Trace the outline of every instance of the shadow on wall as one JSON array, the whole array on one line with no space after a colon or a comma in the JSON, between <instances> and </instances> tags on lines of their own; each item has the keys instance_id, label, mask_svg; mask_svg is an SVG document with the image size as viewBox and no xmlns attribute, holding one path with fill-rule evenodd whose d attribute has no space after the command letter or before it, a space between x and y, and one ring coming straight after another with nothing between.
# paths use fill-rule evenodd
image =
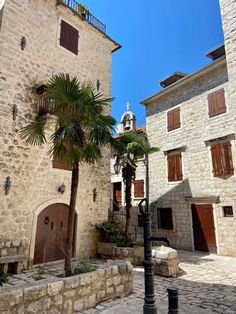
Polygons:
<instances>
[{"instance_id":1,"label":"shadow on wall","mask_svg":"<svg viewBox=\"0 0 236 314\"><path fill-rule=\"evenodd\" d=\"M152 213L152 230L155 235L162 236L167 236L170 241L172 247L185 249L192 250L192 242L191 209L191 205L185 199L186 196L192 196L190 185L188 179L187 179L173 185L175 186L171 185L169 190L161 196L154 201L150 203L150 209ZM156 242L152 245L161 245L164 243Z\"/></svg>"}]
</instances>

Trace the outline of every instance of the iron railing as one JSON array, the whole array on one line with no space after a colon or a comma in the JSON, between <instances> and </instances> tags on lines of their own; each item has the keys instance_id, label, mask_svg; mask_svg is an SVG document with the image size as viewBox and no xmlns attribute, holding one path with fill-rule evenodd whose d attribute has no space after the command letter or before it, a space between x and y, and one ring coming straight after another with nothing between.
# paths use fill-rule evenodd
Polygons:
<instances>
[{"instance_id":1,"label":"iron railing","mask_svg":"<svg viewBox=\"0 0 236 314\"><path fill-rule=\"evenodd\" d=\"M57 0L57 4L62 4L68 7L75 13L85 20L101 32L106 33L106 25L104 24L93 15L90 13L91 12L82 6L84 5L82 5L75 0Z\"/></svg>"},{"instance_id":2,"label":"iron railing","mask_svg":"<svg viewBox=\"0 0 236 314\"><path fill-rule=\"evenodd\" d=\"M40 96L38 100L38 112L40 116L42 115L51 113L53 108L53 102L50 100L46 98L44 94L40 95Z\"/></svg>"}]
</instances>

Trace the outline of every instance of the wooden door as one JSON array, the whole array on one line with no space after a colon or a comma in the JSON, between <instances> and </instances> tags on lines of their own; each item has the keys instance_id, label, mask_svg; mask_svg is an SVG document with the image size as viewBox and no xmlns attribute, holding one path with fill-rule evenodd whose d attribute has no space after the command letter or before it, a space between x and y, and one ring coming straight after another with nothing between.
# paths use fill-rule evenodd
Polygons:
<instances>
[{"instance_id":1,"label":"wooden door","mask_svg":"<svg viewBox=\"0 0 236 314\"><path fill-rule=\"evenodd\" d=\"M118 211L121 208L122 204L122 184L121 182L117 182L113 184L113 209L114 211Z\"/></svg>"},{"instance_id":2,"label":"wooden door","mask_svg":"<svg viewBox=\"0 0 236 314\"><path fill-rule=\"evenodd\" d=\"M193 204L191 208L192 208L193 233L194 237L194 246L195 250L205 251L207 252L216 253L217 251L215 234L215 230L213 212L213 208L211 204L205 204L197 205Z\"/></svg>"},{"instance_id":3,"label":"wooden door","mask_svg":"<svg viewBox=\"0 0 236 314\"><path fill-rule=\"evenodd\" d=\"M57 260L64 259L65 253L65 247L67 232L69 209L68 205L60 204L54 204L49 206L42 211L38 217L37 226L35 247L34 260L34 264L49 262ZM76 218L75 221L76 224Z\"/></svg>"}]
</instances>

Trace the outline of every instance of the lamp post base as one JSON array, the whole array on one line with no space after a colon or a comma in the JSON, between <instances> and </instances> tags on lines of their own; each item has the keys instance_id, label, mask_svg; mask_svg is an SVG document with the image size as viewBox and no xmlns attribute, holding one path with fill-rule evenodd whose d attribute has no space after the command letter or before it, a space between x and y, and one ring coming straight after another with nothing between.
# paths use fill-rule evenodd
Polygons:
<instances>
[{"instance_id":1,"label":"lamp post base","mask_svg":"<svg viewBox=\"0 0 236 314\"><path fill-rule=\"evenodd\" d=\"M143 309L143 314L157 314L157 309L156 305L152 306L147 306L149 305L144 304Z\"/></svg>"}]
</instances>

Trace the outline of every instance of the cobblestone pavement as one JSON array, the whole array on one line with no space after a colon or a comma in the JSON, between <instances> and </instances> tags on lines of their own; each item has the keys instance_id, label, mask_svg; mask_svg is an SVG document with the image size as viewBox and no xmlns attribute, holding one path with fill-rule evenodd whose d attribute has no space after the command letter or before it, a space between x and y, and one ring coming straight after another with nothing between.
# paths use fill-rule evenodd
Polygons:
<instances>
[{"instance_id":1,"label":"cobblestone pavement","mask_svg":"<svg viewBox=\"0 0 236 314\"><path fill-rule=\"evenodd\" d=\"M178 251L181 271L177 278L166 278L155 275L155 287L158 310L158 314L163 314L168 312L167 297L166 289L169 287L177 287L179 294L180 314L187 314L191 313L198 314L211 314L215 313L236 314L236 258L230 257L225 257L214 255L208 255L194 252ZM81 312L84 314L130 314L142 314L144 285L143 280L143 268L134 268L134 293L128 297L122 299L114 300L102 303L93 309L88 310Z\"/></svg>"}]
</instances>

